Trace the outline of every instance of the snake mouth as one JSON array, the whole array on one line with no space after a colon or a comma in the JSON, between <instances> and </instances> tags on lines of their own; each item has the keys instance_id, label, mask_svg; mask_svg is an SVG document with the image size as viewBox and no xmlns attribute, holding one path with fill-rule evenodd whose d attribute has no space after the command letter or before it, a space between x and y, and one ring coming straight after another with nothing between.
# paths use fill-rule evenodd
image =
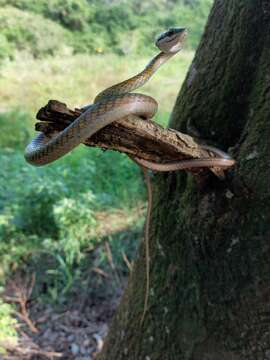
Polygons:
<instances>
[{"instance_id":1,"label":"snake mouth","mask_svg":"<svg viewBox=\"0 0 270 360\"><path fill-rule=\"evenodd\" d=\"M179 33L177 34L179 37L181 42L185 40L184 39L187 37L188 33L188 30L186 28L179 30Z\"/></svg>"},{"instance_id":2,"label":"snake mouth","mask_svg":"<svg viewBox=\"0 0 270 360\"><path fill-rule=\"evenodd\" d=\"M175 40L176 38L177 40L178 35L175 35L175 36L165 41L168 43L169 43Z\"/></svg>"}]
</instances>

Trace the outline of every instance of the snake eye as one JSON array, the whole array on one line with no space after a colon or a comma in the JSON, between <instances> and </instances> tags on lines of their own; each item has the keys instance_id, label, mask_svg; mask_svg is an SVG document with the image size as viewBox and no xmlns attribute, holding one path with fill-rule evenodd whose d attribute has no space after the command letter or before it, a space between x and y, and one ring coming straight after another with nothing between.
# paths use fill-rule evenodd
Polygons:
<instances>
[{"instance_id":1,"label":"snake eye","mask_svg":"<svg viewBox=\"0 0 270 360\"><path fill-rule=\"evenodd\" d=\"M157 41L159 41L163 39L165 39L172 36L175 32L176 31L172 28L169 29L165 32L164 32L161 34L160 35L157 39Z\"/></svg>"},{"instance_id":2,"label":"snake eye","mask_svg":"<svg viewBox=\"0 0 270 360\"><path fill-rule=\"evenodd\" d=\"M174 34L175 32L175 30L173 29L169 29L167 33L167 36L170 36Z\"/></svg>"}]
</instances>

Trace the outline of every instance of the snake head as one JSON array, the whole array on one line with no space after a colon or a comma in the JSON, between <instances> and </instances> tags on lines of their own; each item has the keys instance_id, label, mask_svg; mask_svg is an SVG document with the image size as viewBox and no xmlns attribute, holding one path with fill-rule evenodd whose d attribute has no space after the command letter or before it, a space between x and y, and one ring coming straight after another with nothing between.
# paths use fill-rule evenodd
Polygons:
<instances>
[{"instance_id":1,"label":"snake head","mask_svg":"<svg viewBox=\"0 0 270 360\"><path fill-rule=\"evenodd\" d=\"M182 45L188 33L186 28L170 28L170 29L163 33L159 35L156 41L156 45L162 52L167 53L175 53L181 50L182 49Z\"/></svg>"}]
</instances>

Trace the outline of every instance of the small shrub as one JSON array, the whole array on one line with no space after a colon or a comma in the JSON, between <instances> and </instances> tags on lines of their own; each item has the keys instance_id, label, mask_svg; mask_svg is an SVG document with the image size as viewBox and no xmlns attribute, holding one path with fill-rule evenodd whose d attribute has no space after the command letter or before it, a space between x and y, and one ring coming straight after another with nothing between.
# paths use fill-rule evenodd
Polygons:
<instances>
[{"instance_id":1,"label":"small shrub","mask_svg":"<svg viewBox=\"0 0 270 360\"><path fill-rule=\"evenodd\" d=\"M79 196L75 199L64 198L57 202L54 206L53 212L59 228L59 232L60 240L58 245L62 250L65 256L65 261L69 266L73 266L75 263L79 263L83 255L82 249L84 249L87 245L89 248L94 245L91 241L95 236L95 228L96 222L94 216L93 207L94 197L90 191Z\"/></svg>"},{"instance_id":2,"label":"small shrub","mask_svg":"<svg viewBox=\"0 0 270 360\"><path fill-rule=\"evenodd\" d=\"M60 25L37 14L20 10L12 7L5 7L0 9L0 32L1 36L4 40L4 44L8 43L4 46L7 50L7 56L12 57L15 55L16 51L27 51L35 57L41 57L45 55L53 55L62 52L62 45L67 45L69 41L69 34Z\"/></svg>"}]
</instances>

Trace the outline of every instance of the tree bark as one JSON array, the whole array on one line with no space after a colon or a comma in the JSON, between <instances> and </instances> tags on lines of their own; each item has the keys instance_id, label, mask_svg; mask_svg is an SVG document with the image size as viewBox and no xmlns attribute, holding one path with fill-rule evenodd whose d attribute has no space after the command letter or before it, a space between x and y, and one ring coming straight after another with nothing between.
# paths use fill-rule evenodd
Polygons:
<instances>
[{"instance_id":1,"label":"tree bark","mask_svg":"<svg viewBox=\"0 0 270 360\"><path fill-rule=\"evenodd\" d=\"M126 290L98 360L215 360L270 359L270 189L269 183L270 177L269 155L270 151L270 11L269 0L216 0L210 14L204 35L172 113L171 126L184 132L196 128L203 138L226 150L230 147L237 164L234 169L227 172L226 181L221 181L211 173L203 187L199 188L193 176L184 172L156 175L153 180L154 186L154 210L152 214L150 241L150 287L149 306L142 326L140 322L143 309L145 290L145 252L142 244Z\"/></svg>"}]
</instances>

